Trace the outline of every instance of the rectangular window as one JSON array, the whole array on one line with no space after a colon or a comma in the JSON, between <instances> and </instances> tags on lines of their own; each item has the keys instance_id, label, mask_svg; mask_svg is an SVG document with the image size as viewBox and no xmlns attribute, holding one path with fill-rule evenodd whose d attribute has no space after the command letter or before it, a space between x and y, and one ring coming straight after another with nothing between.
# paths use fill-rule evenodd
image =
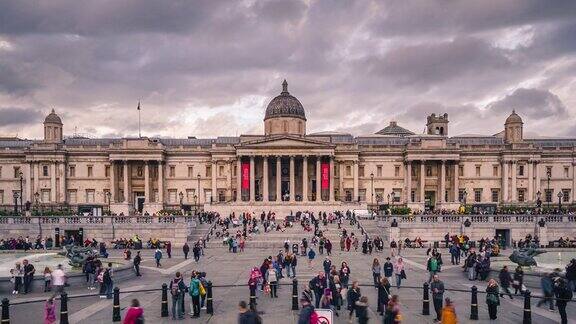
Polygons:
<instances>
[{"instance_id":1,"label":"rectangular window","mask_svg":"<svg viewBox=\"0 0 576 324\"><path fill-rule=\"evenodd\" d=\"M188 166L188 178L193 178L194 176L194 170L193 166Z\"/></svg>"},{"instance_id":2,"label":"rectangular window","mask_svg":"<svg viewBox=\"0 0 576 324\"><path fill-rule=\"evenodd\" d=\"M547 166L546 169L546 176L550 178L552 177L552 166Z\"/></svg>"},{"instance_id":3,"label":"rectangular window","mask_svg":"<svg viewBox=\"0 0 576 324\"><path fill-rule=\"evenodd\" d=\"M86 189L86 195L85 199L86 203L94 203L95 201L95 190L93 189Z\"/></svg>"},{"instance_id":4,"label":"rectangular window","mask_svg":"<svg viewBox=\"0 0 576 324\"><path fill-rule=\"evenodd\" d=\"M482 190L481 188L478 188L474 189L474 201L477 202L481 202L482 194Z\"/></svg>"},{"instance_id":5,"label":"rectangular window","mask_svg":"<svg viewBox=\"0 0 576 324\"><path fill-rule=\"evenodd\" d=\"M349 166L346 166L346 176L349 176L347 177L351 176L351 166L347 165Z\"/></svg>"},{"instance_id":6,"label":"rectangular window","mask_svg":"<svg viewBox=\"0 0 576 324\"><path fill-rule=\"evenodd\" d=\"M498 167L499 166L495 165L493 167L493 175L494 177L498 177Z\"/></svg>"},{"instance_id":7,"label":"rectangular window","mask_svg":"<svg viewBox=\"0 0 576 324\"><path fill-rule=\"evenodd\" d=\"M518 189L518 202L525 202L525 189Z\"/></svg>"},{"instance_id":8,"label":"rectangular window","mask_svg":"<svg viewBox=\"0 0 576 324\"><path fill-rule=\"evenodd\" d=\"M426 176L428 177L432 176L432 167L430 166L426 166Z\"/></svg>"},{"instance_id":9,"label":"rectangular window","mask_svg":"<svg viewBox=\"0 0 576 324\"><path fill-rule=\"evenodd\" d=\"M44 177L48 177L49 175L49 167L47 165L43 165L42 168L42 174Z\"/></svg>"},{"instance_id":10,"label":"rectangular window","mask_svg":"<svg viewBox=\"0 0 576 324\"><path fill-rule=\"evenodd\" d=\"M68 170L69 172L69 177L75 177L75 165L70 165Z\"/></svg>"},{"instance_id":11,"label":"rectangular window","mask_svg":"<svg viewBox=\"0 0 576 324\"><path fill-rule=\"evenodd\" d=\"M382 167L381 165L377 165L376 176L378 177L382 177Z\"/></svg>"},{"instance_id":12,"label":"rectangular window","mask_svg":"<svg viewBox=\"0 0 576 324\"><path fill-rule=\"evenodd\" d=\"M464 177L464 169L462 165L461 165L458 167L459 177Z\"/></svg>"},{"instance_id":13,"label":"rectangular window","mask_svg":"<svg viewBox=\"0 0 576 324\"><path fill-rule=\"evenodd\" d=\"M569 189L562 189L562 201L565 202L569 202L570 200L570 196L571 190Z\"/></svg>"},{"instance_id":14,"label":"rectangular window","mask_svg":"<svg viewBox=\"0 0 576 324\"><path fill-rule=\"evenodd\" d=\"M109 189L103 189L103 198L105 203L109 203L109 198L108 198L110 191ZM111 199L112 199L111 195L110 198ZM110 202L111 204L111 201Z\"/></svg>"},{"instance_id":15,"label":"rectangular window","mask_svg":"<svg viewBox=\"0 0 576 324\"><path fill-rule=\"evenodd\" d=\"M168 190L168 195L169 203L173 203L173 204L178 202L177 199L177 190L175 189L172 189Z\"/></svg>"},{"instance_id":16,"label":"rectangular window","mask_svg":"<svg viewBox=\"0 0 576 324\"><path fill-rule=\"evenodd\" d=\"M225 169L223 165L220 165L219 168L219 176L222 177L225 175Z\"/></svg>"},{"instance_id":17,"label":"rectangular window","mask_svg":"<svg viewBox=\"0 0 576 324\"><path fill-rule=\"evenodd\" d=\"M119 198L121 201L125 200L124 194L124 190L123 189L119 189L118 193L119 197Z\"/></svg>"},{"instance_id":18,"label":"rectangular window","mask_svg":"<svg viewBox=\"0 0 576 324\"><path fill-rule=\"evenodd\" d=\"M194 198L195 194L195 190L193 189L186 189L186 201L189 203L196 203L196 202Z\"/></svg>"},{"instance_id":19,"label":"rectangular window","mask_svg":"<svg viewBox=\"0 0 576 324\"><path fill-rule=\"evenodd\" d=\"M174 178L175 176L175 167L174 165L170 165L169 168L169 177Z\"/></svg>"},{"instance_id":20,"label":"rectangular window","mask_svg":"<svg viewBox=\"0 0 576 324\"><path fill-rule=\"evenodd\" d=\"M69 190L67 191L68 197L68 202L71 204L76 204L77 202L77 190L73 189L74 190Z\"/></svg>"},{"instance_id":21,"label":"rectangular window","mask_svg":"<svg viewBox=\"0 0 576 324\"><path fill-rule=\"evenodd\" d=\"M4 204L4 191L2 190L0 190L0 205Z\"/></svg>"},{"instance_id":22,"label":"rectangular window","mask_svg":"<svg viewBox=\"0 0 576 324\"><path fill-rule=\"evenodd\" d=\"M124 166L123 168L122 166L118 168L118 177L121 179L123 179L124 175Z\"/></svg>"},{"instance_id":23,"label":"rectangular window","mask_svg":"<svg viewBox=\"0 0 576 324\"><path fill-rule=\"evenodd\" d=\"M416 195L416 191L414 190L412 190L410 194L411 194L411 201L414 202L415 202Z\"/></svg>"},{"instance_id":24,"label":"rectangular window","mask_svg":"<svg viewBox=\"0 0 576 324\"><path fill-rule=\"evenodd\" d=\"M449 191L447 190L445 190L444 195L444 200L446 203L449 199Z\"/></svg>"},{"instance_id":25,"label":"rectangular window","mask_svg":"<svg viewBox=\"0 0 576 324\"><path fill-rule=\"evenodd\" d=\"M233 170L233 176L237 176L237 165L234 165ZM276 169L277 168L274 168L274 173Z\"/></svg>"},{"instance_id":26,"label":"rectangular window","mask_svg":"<svg viewBox=\"0 0 576 324\"><path fill-rule=\"evenodd\" d=\"M400 188L394 188L393 190L394 196L393 201L395 202L399 202L401 201L402 193L402 189Z\"/></svg>"},{"instance_id":27,"label":"rectangular window","mask_svg":"<svg viewBox=\"0 0 576 324\"><path fill-rule=\"evenodd\" d=\"M20 167L14 167L14 178L19 178L20 176L21 171L19 170L21 170Z\"/></svg>"},{"instance_id":28,"label":"rectangular window","mask_svg":"<svg viewBox=\"0 0 576 324\"><path fill-rule=\"evenodd\" d=\"M88 178L93 177L93 166L89 165L88 167L87 165L87 176L90 177Z\"/></svg>"},{"instance_id":29,"label":"rectangular window","mask_svg":"<svg viewBox=\"0 0 576 324\"><path fill-rule=\"evenodd\" d=\"M364 177L364 166L359 166L358 169L359 175L357 176L361 177Z\"/></svg>"},{"instance_id":30,"label":"rectangular window","mask_svg":"<svg viewBox=\"0 0 576 324\"><path fill-rule=\"evenodd\" d=\"M110 176L110 165L106 165L105 168L105 177L109 178Z\"/></svg>"},{"instance_id":31,"label":"rectangular window","mask_svg":"<svg viewBox=\"0 0 576 324\"><path fill-rule=\"evenodd\" d=\"M497 203L499 202L499 190L497 189L492 189L491 192L491 198L492 202Z\"/></svg>"},{"instance_id":32,"label":"rectangular window","mask_svg":"<svg viewBox=\"0 0 576 324\"><path fill-rule=\"evenodd\" d=\"M153 192L153 201L155 202L159 202L159 193L157 189L154 189Z\"/></svg>"},{"instance_id":33,"label":"rectangular window","mask_svg":"<svg viewBox=\"0 0 576 324\"><path fill-rule=\"evenodd\" d=\"M399 177L400 175L400 166L395 166L395 172L394 170L395 177Z\"/></svg>"},{"instance_id":34,"label":"rectangular window","mask_svg":"<svg viewBox=\"0 0 576 324\"><path fill-rule=\"evenodd\" d=\"M551 189L545 189L545 201L548 202L552 202L553 190Z\"/></svg>"},{"instance_id":35,"label":"rectangular window","mask_svg":"<svg viewBox=\"0 0 576 324\"><path fill-rule=\"evenodd\" d=\"M42 189L41 192L41 202L46 203L50 202L50 189Z\"/></svg>"},{"instance_id":36,"label":"rectangular window","mask_svg":"<svg viewBox=\"0 0 576 324\"><path fill-rule=\"evenodd\" d=\"M459 202L463 202L464 200L464 195L465 189L459 189L458 192L458 200Z\"/></svg>"},{"instance_id":37,"label":"rectangular window","mask_svg":"<svg viewBox=\"0 0 576 324\"><path fill-rule=\"evenodd\" d=\"M212 167L209 165L207 165L205 171L205 176L207 177L211 177L212 173Z\"/></svg>"},{"instance_id":38,"label":"rectangular window","mask_svg":"<svg viewBox=\"0 0 576 324\"><path fill-rule=\"evenodd\" d=\"M564 170L564 176L565 178L569 178L569 167L566 167L565 165Z\"/></svg>"},{"instance_id":39,"label":"rectangular window","mask_svg":"<svg viewBox=\"0 0 576 324\"><path fill-rule=\"evenodd\" d=\"M524 165L519 165L518 168L518 176L524 176Z\"/></svg>"},{"instance_id":40,"label":"rectangular window","mask_svg":"<svg viewBox=\"0 0 576 324\"><path fill-rule=\"evenodd\" d=\"M480 177L481 173L481 167L480 165L476 165L475 169L476 175L476 177Z\"/></svg>"},{"instance_id":41,"label":"rectangular window","mask_svg":"<svg viewBox=\"0 0 576 324\"><path fill-rule=\"evenodd\" d=\"M0 178L2 178L2 166L0 166Z\"/></svg>"}]
</instances>

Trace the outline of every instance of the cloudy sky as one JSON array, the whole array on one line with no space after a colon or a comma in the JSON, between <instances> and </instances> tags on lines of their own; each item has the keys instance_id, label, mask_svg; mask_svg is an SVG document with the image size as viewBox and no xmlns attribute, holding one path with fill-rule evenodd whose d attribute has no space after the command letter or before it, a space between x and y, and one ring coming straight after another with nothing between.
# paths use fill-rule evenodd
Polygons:
<instances>
[{"instance_id":1,"label":"cloudy sky","mask_svg":"<svg viewBox=\"0 0 576 324\"><path fill-rule=\"evenodd\" d=\"M433 112L449 114L451 134L492 134L501 130L506 116L514 109L525 119L525 133L534 136L576 136L576 46L576 0L556 0L400 1L288 0L252 1L64 0L0 1L0 134L32 138L41 137L43 117L54 107L64 120L66 136L78 133L96 137L137 135L137 101L142 101L142 126L144 135L169 137L233 135L263 132L263 113L269 100L280 92L282 79L287 78L290 92L300 99L306 110L309 132L331 130L347 131L355 135L374 133L393 120L417 133L423 132L426 115Z\"/></svg>"}]
</instances>

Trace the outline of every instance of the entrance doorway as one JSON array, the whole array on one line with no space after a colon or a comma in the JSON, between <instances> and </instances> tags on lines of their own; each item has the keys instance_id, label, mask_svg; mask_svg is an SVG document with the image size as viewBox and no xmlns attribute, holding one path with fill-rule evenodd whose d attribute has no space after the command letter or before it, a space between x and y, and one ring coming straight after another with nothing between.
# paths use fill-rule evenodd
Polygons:
<instances>
[{"instance_id":1,"label":"entrance doorway","mask_svg":"<svg viewBox=\"0 0 576 324\"><path fill-rule=\"evenodd\" d=\"M505 249L510 246L511 235L510 234L510 229L496 229L496 239L500 248Z\"/></svg>"},{"instance_id":2,"label":"entrance doorway","mask_svg":"<svg viewBox=\"0 0 576 324\"><path fill-rule=\"evenodd\" d=\"M281 195L282 201L285 201L289 199L289 181L282 180L281 183L281 189L282 197Z\"/></svg>"},{"instance_id":3,"label":"entrance doorway","mask_svg":"<svg viewBox=\"0 0 576 324\"><path fill-rule=\"evenodd\" d=\"M83 242L83 229L81 228L77 230L64 230L64 235L66 238L70 238L73 237L74 239L75 244L81 245Z\"/></svg>"},{"instance_id":4,"label":"entrance doorway","mask_svg":"<svg viewBox=\"0 0 576 324\"><path fill-rule=\"evenodd\" d=\"M435 191L425 191L425 210L433 210L435 205Z\"/></svg>"},{"instance_id":5,"label":"entrance doorway","mask_svg":"<svg viewBox=\"0 0 576 324\"><path fill-rule=\"evenodd\" d=\"M144 204L145 202L145 197L144 192L134 192L135 201L134 202L134 208L140 213L142 213Z\"/></svg>"}]
</instances>

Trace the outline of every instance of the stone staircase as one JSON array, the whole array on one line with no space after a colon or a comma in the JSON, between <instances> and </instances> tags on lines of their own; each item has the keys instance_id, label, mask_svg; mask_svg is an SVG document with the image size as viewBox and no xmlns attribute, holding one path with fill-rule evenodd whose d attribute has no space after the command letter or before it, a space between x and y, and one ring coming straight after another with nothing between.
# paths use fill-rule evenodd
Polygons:
<instances>
[{"instance_id":1,"label":"stone staircase","mask_svg":"<svg viewBox=\"0 0 576 324\"><path fill-rule=\"evenodd\" d=\"M205 222L202 224L197 223L195 227L191 227L188 234L187 239L188 242L195 242L205 237L208 232L209 232L212 225L212 224L207 223ZM211 240L214 238L213 236Z\"/></svg>"}]
</instances>

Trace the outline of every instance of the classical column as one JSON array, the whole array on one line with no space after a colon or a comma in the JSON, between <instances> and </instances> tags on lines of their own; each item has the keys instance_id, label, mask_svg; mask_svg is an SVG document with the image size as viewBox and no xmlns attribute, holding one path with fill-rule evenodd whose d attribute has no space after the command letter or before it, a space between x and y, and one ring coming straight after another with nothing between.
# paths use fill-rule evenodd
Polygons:
<instances>
[{"instance_id":1,"label":"classical column","mask_svg":"<svg viewBox=\"0 0 576 324\"><path fill-rule=\"evenodd\" d=\"M34 173L34 190L33 188L34 194L36 193L40 194L40 200L42 200L42 196L40 191L39 184L40 170L38 161L33 163Z\"/></svg>"},{"instance_id":2,"label":"classical column","mask_svg":"<svg viewBox=\"0 0 576 324\"><path fill-rule=\"evenodd\" d=\"M60 190L59 202L64 203L66 202L66 181L67 183L66 174L66 163L64 162L60 164L60 184L59 182Z\"/></svg>"},{"instance_id":3,"label":"classical column","mask_svg":"<svg viewBox=\"0 0 576 324\"><path fill-rule=\"evenodd\" d=\"M56 178L56 169L57 162L55 162L51 164L51 194L50 201L54 203L57 202L56 193L57 193Z\"/></svg>"},{"instance_id":4,"label":"classical column","mask_svg":"<svg viewBox=\"0 0 576 324\"><path fill-rule=\"evenodd\" d=\"M280 201L282 200L281 183L281 156L277 156L276 159L276 201Z\"/></svg>"},{"instance_id":5,"label":"classical column","mask_svg":"<svg viewBox=\"0 0 576 324\"><path fill-rule=\"evenodd\" d=\"M129 174L128 161L124 161L123 169L124 193L124 203L129 203Z\"/></svg>"},{"instance_id":6,"label":"classical column","mask_svg":"<svg viewBox=\"0 0 576 324\"><path fill-rule=\"evenodd\" d=\"M217 201L217 172L218 166L217 161L211 161L212 165L211 171L211 199L210 203Z\"/></svg>"},{"instance_id":7,"label":"classical column","mask_svg":"<svg viewBox=\"0 0 576 324\"><path fill-rule=\"evenodd\" d=\"M242 177L241 160L241 156L237 156L236 181L236 201L238 202L242 201L242 187L241 189L242 183Z\"/></svg>"},{"instance_id":8,"label":"classical column","mask_svg":"<svg viewBox=\"0 0 576 324\"><path fill-rule=\"evenodd\" d=\"M34 204L35 203L34 198L32 191L32 186L31 182L33 169L32 168L32 163L28 163L26 164L25 173L25 186L26 196L28 200L29 201Z\"/></svg>"},{"instance_id":9,"label":"classical column","mask_svg":"<svg viewBox=\"0 0 576 324\"><path fill-rule=\"evenodd\" d=\"M528 168L528 197L527 201L531 202L534 201L533 192L533 165L532 161L528 161L528 163L526 164Z\"/></svg>"},{"instance_id":10,"label":"classical column","mask_svg":"<svg viewBox=\"0 0 576 324\"><path fill-rule=\"evenodd\" d=\"M229 172L227 174L227 179L226 184L227 182L227 188L229 188L229 199L232 200L234 199L233 194L233 188L232 190L233 185L232 181L233 165L233 160L228 160L227 162L229 170L228 169Z\"/></svg>"},{"instance_id":11,"label":"classical column","mask_svg":"<svg viewBox=\"0 0 576 324\"><path fill-rule=\"evenodd\" d=\"M321 160L321 156L317 156L316 159L316 201L322 201L321 192L321 164L320 166Z\"/></svg>"},{"instance_id":12,"label":"classical column","mask_svg":"<svg viewBox=\"0 0 576 324\"><path fill-rule=\"evenodd\" d=\"M250 167L249 171L250 181L250 195L249 199L250 203L255 201L255 158L254 156L250 156Z\"/></svg>"},{"instance_id":13,"label":"classical column","mask_svg":"<svg viewBox=\"0 0 576 324\"><path fill-rule=\"evenodd\" d=\"M423 160L421 161L420 170L420 181L419 185L420 197L420 203L424 203L425 199L425 161Z\"/></svg>"},{"instance_id":14,"label":"classical column","mask_svg":"<svg viewBox=\"0 0 576 324\"><path fill-rule=\"evenodd\" d=\"M343 161L339 161L339 199L340 201L345 200L344 195L345 195L344 186L344 178L345 166Z\"/></svg>"},{"instance_id":15,"label":"classical column","mask_svg":"<svg viewBox=\"0 0 576 324\"><path fill-rule=\"evenodd\" d=\"M145 165L144 166L144 183L145 203L150 203L150 187L149 168L149 161L144 161Z\"/></svg>"},{"instance_id":16,"label":"classical column","mask_svg":"<svg viewBox=\"0 0 576 324\"><path fill-rule=\"evenodd\" d=\"M573 162L572 165L572 169L573 173L572 178L573 176L572 183L572 201L575 202L576 202L576 163Z\"/></svg>"},{"instance_id":17,"label":"classical column","mask_svg":"<svg viewBox=\"0 0 576 324\"><path fill-rule=\"evenodd\" d=\"M329 167L329 200L330 202L334 202L334 157L332 156L330 156Z\"/></svg>"},{"instance_id":18,"label":"classical column","mask_svg":"<svg viewBox=\"0 0 576 324\"><path fill-rule=\"evenodd\" d=\"M359 161L354 161L354 165L353 170L354 168L354 174L353 185L354 185L353 189L354 193L354 197L353 201L359 201L359 170L358 172L359 167L358 165Z\"/></svg>"},{"instance_id":19,"label":"classical column","mask_svg":"<svg viewBox=\"0 0 576 324\"><path fill-rule=\"evenodd\" d=\"M444 201L445 203L445 186L446 170L445 165L446 167L446 161L442 160L444 161L441 161L441 172L440 187L439 202L443 203Z\"/></svg>"},{"instance_id":20,"label":"classical column","mask_svg":"<svg viewBox=\"0 0 576 324\"><path fill-rule=\"evenodd\" d=\"M454 190L453 195L454 193L454 201L455 203L459 202L459 163L455 162L454 165Z\"/></svg>"},{"instance_id":21,"label":"classical column","mask_svg":"<svg viewBox=\"0 0 576 324\"><path fill-rule=\"evenodd\" d=\"M164 170L163 161L159 161L158 164L158 180L157 178L158 184L158 200L160 200L155 203L158 203L163 204L164 202ZM200 197L200 193L197 193L198 200L199 202Z\"/></svg>"},{"instance_id":22,"label":"classical column","mask_svg":"<svg viewBox=\"0 0 576 324\"><path fill-rule=\"evenodd\" d=\"M539 192L540 192L540 187L541 183L540 172L539 161L534 161L535 171L535 185L534 189L535 195Z\"/></svg>"},{"instance_id":23,"label":"classical column","mask_svg":"<svg viewBox=\"0 0 576 324\"><path fill-rule=\"evenodd\" d=\"M263 201L268 203L269 199L269 183L268 175L269 177L268 166L268 156L264 156L263 159Z\"/></svg>"},{"instance_id":24,"label":"classical column","mask_svg":"<svg viewBox=\"0 0 576 324\"><path fill-rule=\"evenodd\" d=\"M302 175L303 173L302 201L307 203L308 199L308 157L304 155L303 160L303 170Z\"/></svg>"},{"instance_id":25,"label":"classical column","mask_svg":"<svg viewBox=\"0 0 576 324\"><path fill-rule=\"evenodd\" d=\"M290 156L289 174L290 176L290 202L294 202L295 200L295 173L294 156Z\"/></svg>"},{"instance_id":26,"label":"classical column","mask_svg":"<svg viewBox=\"0 0 576 324\"><path fill-rule=\"evenodd\" d=\"M517 172L517 166L516 161L512 161L511 176L511 200L512 202L516 202L517 200L517 192L516 188L517 188L516 178Z\"/></svg>"},{"instance_id":27,"label":"classical column","mask_svg":"<svg viewBox=\"0 0 576 324\"><path fill-rule=\"evenodd\" d=\"M111 161L110 166L110 182L109 186L110 190L111 203L115 203L117 201L117 197L116 176L117 176L116 163L113 161Z\"/></svg>"},{"instance_id":28,"label":"classical column","mask_svg":"<svg viewBox=\"0 0 576 324\"><path fill-rule=\"evenodd\" d=\"M508 202L508 165L507 161L503 161L502 164L502 201L504 202Z\"/></svg>"},{"instance_id":29,"label":"classical column","mask_svg":"<svg viewBox=\"0 0 576 324\"><path fill-rule=\"evenodd\" d=\"M405 184L406 192L406 202L411 204L412 200L411 194L412 190L412 162L407 160L406 165L406 171L405 175L406 179L406 186Z\"/></svg>"}]
</instances>

